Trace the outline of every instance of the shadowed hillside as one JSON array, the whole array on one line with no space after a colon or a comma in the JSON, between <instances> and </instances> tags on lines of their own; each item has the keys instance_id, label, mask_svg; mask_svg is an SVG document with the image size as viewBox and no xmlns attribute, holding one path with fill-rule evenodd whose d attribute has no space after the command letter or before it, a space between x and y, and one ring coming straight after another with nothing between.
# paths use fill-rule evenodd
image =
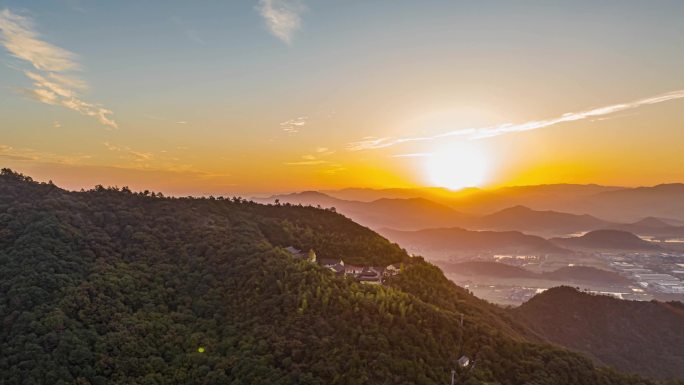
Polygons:
<instances>
[{"instance_id":1,"label":"shadowed hillside","mask_svg":"<svg viewBox=\"0 0 684 385\"><path fill-rule=\"evenodd\" d=\"M557 287L536 296L512 312L521 321L550 340L588 354L603 362L625 371L641 373L659 378L684 378L684 354L681 349L684 344L684 306L680 303L643 302L619 300L611 297L581 293L569 287Z\"/></svg>"}]
</instances>

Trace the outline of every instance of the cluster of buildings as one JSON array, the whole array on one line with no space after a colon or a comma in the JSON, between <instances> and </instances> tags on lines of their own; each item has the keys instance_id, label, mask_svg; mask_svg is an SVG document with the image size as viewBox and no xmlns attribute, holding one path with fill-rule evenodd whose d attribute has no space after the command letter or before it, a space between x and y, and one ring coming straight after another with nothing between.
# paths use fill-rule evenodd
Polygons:
<instances>
[{"instance_id":1,"label":"cluster of buildings","mask_svg":"<svg viewBox=\"0 0 684 385\"><path fill-rule=\"evenodd\" d=\"M654 273L647 269L640 269L645 271L633 273L633 277L641 287L653 289L665 293L680 294L684 294L684 283L679 279L669 274L659 273Z\"/></svg>"},{"instance_id":2,"label":"cluster of buildings","mask_svg":"<svg viewBox=\"0 0 684 385\"><path fill-rule=\"evenodd\" d=\"M318 258L312 249L308 253L291 246L284 249L296 258L312 262L329 269L337 275L350 276L356 279L362 283L371 284L382 284L387 277L392 276L400 272L401 264L393 264L385 266L370 266L346 264L342 259Z\"/></svg>"},{"instance_id":3,"label":"cluster of buildings","mask_svg":"<svg viewBox=\"0 0 684 385\"><path fill-rule=\"evenodd\" d=\"M536 255L499 254L498 254L494 254L491 258L496 262L503 263L512 266L523 267L529 264L534 263L540 263L542 260L542 256ZM488 258L484 260L490 260Z\"/></svg>"},{"instance_id":4,"label":"cluster of buildings","mask_svg":"<svg viewBox=\"0 0 684 385\"><path fill-rule=\"evenodd\" d=\"M672 294L684 294L684 282L676 276L684 272L676 269L671 272L658 272L644 266L633 261L615 261L611 262L611 266L621 273L624 276L628 277L634 281L642 288L651 291Z\"/></svg>"}]
</instances>

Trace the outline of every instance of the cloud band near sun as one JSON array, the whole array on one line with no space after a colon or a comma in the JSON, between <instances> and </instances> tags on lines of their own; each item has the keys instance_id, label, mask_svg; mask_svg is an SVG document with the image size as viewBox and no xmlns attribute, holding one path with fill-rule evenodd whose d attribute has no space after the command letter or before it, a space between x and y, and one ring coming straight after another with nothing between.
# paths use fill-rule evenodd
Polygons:
<instances>
[{"instance_id":1,"label":"cloud band near sun","mask_svg":"<svg viewBox=\"0 0 684 385\"><path fill-rule=\"evenodd\" d=\"M458 137L466 139L480 139L494 137L510 133L529 131L553 126L562 123L594 118L658 103L684 98L684 90L678 90L630 102L610 105L577 112L570 112L551 119L530 121L523 123L507 123L493 126L474 128L463 128L429 136L411 136L395 138L389 137L379 138L369 137L349 144L348 149L352 151L386 148L405 143L431 141L452 137Z\"/></svg>"}]
</instances>

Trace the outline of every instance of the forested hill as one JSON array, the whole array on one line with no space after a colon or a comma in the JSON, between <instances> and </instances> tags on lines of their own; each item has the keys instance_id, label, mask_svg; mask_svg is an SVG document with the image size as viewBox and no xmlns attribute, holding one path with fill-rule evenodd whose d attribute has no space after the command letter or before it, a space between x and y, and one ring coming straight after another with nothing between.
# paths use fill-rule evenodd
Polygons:
<instances>
[{"instance_id":1,"label":"forested hill","mask_svg":"<svg viewBox=\"0 0 684 385\"><path fill-rule=\"evenodd\" d=\"M88 192L68 192L3 169L0 184L0 384L441 384L447 383L455 360L461 353L476 358L477 366L462 379L467 384L648 384L652 382L597 367L586 357L549 345L536 343L532 333L507 317L502 310L478 300L446 279L437 268L407 254L396 245L334 212L305 207L260 205L242 200L165 198L156 194L98 187ZM315 250L321 257L340 257L349 263L380 264L403 262L404 268L386 287L363 285L305 261L295 259L281 248L288 245ZM459 327L460 314L465 314L464 328Z\"/></svg>"},{"instance_id":2,"label":"forested hill","mask_svg":"<svg viewBox=\"0 0 684 385\"><path fill-rule=\"evenodd\" d=\"M636 372L659 378L684 378L684 354L682 350L684 343L684 306L679 302L664 303L656 302L625 301L607 296L583 293L569 287L556 287L534 297L529 301L512 312L516 317L552 341L587 353L606 363L625 371Z\"/></svg>"}]
</instances>

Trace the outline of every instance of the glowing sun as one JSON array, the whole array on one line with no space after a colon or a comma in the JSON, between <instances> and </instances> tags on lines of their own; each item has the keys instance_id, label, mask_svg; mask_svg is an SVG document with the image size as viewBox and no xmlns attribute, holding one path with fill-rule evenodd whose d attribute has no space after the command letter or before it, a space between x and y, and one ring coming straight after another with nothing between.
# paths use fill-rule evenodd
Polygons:
<instances>
[{"instance_id":1,"label":"glowing sun","mask_svg":"<svg viewBox=\"0 0 684 385\"><path fill-rule=\"evenodd\" d=\"M429 155L426 160L425 165L425 172L430 184L436 186L447 188L453 190L461 189L467 187L475 187L480 186L487 181L489 170L489 159L483 149L472 143L457 143L449 146Z\"/></svg>"}]
</instances>

